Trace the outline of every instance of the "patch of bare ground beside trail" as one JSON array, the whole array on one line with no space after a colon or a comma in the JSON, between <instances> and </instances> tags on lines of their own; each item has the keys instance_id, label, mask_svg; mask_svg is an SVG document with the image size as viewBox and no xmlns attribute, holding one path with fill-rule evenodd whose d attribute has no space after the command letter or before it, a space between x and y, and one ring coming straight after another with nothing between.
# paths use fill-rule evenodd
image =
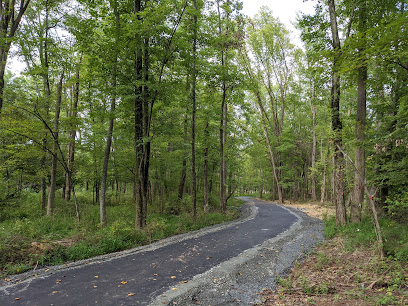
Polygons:
<instances>
[{"instance_id":1,"label":"patch of bare ground beside trail","mask_svg":"<svg viewBox=\"0 0 408 306\"><path fill-rule=\"evenodd\" d=\"M408 275L408 265L397 265L391 261L381 261L374 251L362 247L352 252L347 252L344 247L344 239L337 237L328 241L317 249L315 253L311 255L301 263L292 268L288 276L278 281L279 285L274 291L264 290L261 294L264 305L383 305L408 305L408 295L406 282Z\"/></svg>"},{"instance_id":2,"label":"patch of bare ground beside trail","mask_svg":"<svg viewBox=\"0 0 408 306\"><path fill-rule=\"evenodd\" d=\"M297 264L289 271L287 276L278 280L278 285L274 290L266 289L260 293L262 305L353 305L408 305L408 264L395 261L391 259L380 260L375 250L365 247L359 247L350 252L345 246L346 242L345 238L335 237L318 246L313 253ZM334 208L322 206L317 203L309 203L303 204L287 202L283 205L300 209L311 216L321 219L334 213Z\"/></svg>"},{"instance_id":3,"label":"patch of bare ground beside trail","mask_svg":"<svg viewBox=\"0 0 408 306\"><path fill-rule=\"evenodd\" d=\"M302 211L308 215L312 217L317 218L322 220L326 217L335 216L335 208L332 204L328 203L321 204L320 202L308 202L304 203L300 202L293 202L285 200L283 206L285 206L298 209ZM263 199L257 198L257 200L266 201Z\"/></svg>"}]
</instances>

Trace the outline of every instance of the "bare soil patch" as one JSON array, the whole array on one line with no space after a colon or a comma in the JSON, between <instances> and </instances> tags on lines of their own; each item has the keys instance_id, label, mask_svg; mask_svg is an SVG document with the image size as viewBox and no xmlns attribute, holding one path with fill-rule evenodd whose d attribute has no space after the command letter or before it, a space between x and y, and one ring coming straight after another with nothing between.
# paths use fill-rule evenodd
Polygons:
<instances>
[{"instance_id":1,"label":"bare soil patch","mask_svg":"<svg viewBox=\"0 0 408 306\"><path fill-rule=\"evenodd\" d=\"M299 202L284 201L284 202L283 206L287 206L292 208L296 208L304 212L310 216L316 218L323 220L326 217L335 216L335 208L332 204L328 203L321 204L320 202L309 202L305 203ZM258 200L264 200L262 199L258 198Z\"/></svg>"}]
</instances>

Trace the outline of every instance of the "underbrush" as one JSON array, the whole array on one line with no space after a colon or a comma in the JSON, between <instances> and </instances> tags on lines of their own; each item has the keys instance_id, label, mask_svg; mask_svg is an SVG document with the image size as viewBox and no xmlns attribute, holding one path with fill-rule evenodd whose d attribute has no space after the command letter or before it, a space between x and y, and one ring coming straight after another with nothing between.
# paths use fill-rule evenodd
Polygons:
<instances>
[{"instance_id":1,"label":"underbrush","mask_svg":"<svg viewBox=\"0 0 408 306\"><path fill-rule=\"evenodd\" d=\"M343 227L336 226L336 222L334 217L325 220L325 236L329 239L339 235L343 236L347 238L346 246L346 250L351 251L360 246L370 247L377 244L377 236L374 222L370 216L364 217L360 223L349 223L347 226ZM380 218L380 222L384 243L384 251L386 255L394 259L408 262L408 228L407 224L400 223L390 218Z\"/></svg>"},{"instance_id":2,"label":"underbrush","mask_svg":"<svg viewBox=\"0 0 408 306\"><path fill-rule=\"evenodd\" d=\"M0 223L0 277L20 273L35 268L48 265L56 265L71 261L79 260L145 245L164 238L232 220L240 217L238 208L243 202L236 199L230 199L229 212L225 215L213 209L205 214L200 208L194 221L190 212L180 212L176 215L160 213L160 207L149 207L146 227L142 230L134 228L135 214L135 207L131 200L122 197L120 202L111 201L107 208L108 225L103 229L99 223L99 206L89 201L84 195L78 194L81 205L81 222L77 223L73 204L57 199L54 217L43 216L38 209L38 198L34 195L27 195L19 207L9 213L7 218Z\"/></svg>"},{"instance_id":3,"label":"underbrush","mask_svg":"<svg viewBox=\"0 0 408 306\"><path fill-rule=\"evenodd\" d=\"M325 223L325 234L327 241L318 247L303 261L295 264L287 276L278 279L278 285L275 291L266 290L261 293L264 305L408 305L408 229L406 225L390 218L381 218L380 223L383 234L386 258L381 259L379 255L377 237L373 221L371 216L365 216L361 223L350 223L343 227L337 225L334 217L326 218Z\"/></svg>"}]
</instances>

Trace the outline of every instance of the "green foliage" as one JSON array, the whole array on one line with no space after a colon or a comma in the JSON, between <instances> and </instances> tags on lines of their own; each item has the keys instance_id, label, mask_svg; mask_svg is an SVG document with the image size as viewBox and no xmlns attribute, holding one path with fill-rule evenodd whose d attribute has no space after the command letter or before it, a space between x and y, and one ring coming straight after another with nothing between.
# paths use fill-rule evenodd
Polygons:
<instances>
[{"instance_id":1,"label":"green foliage","mask_svg":"<svg viewBox=\"0 0 408 306\"><path fill-rule=\"evenodd\" d=\"M365 246L370 247L376 245L377 238L373 221L370 217L364 217L361 223L350 223L343 227L337 226L334 218L325 219L325 236L330 239L338 235L341 235L347 237L347 245L345 245L346 249L352 252L356 246ZM397 260L408 261L408 230L405 223L401 223L389 218L381 218L380 223L384 239L384 250L387 255Z\"/></svg>"},{"instance_id":2,"label":"green foliage","mask_svg":"<svg viewBox=\"0 0 408 306\"><path fill-rule=\"evenodd\" d=\"M5 243L0 244L0 258L1 274L5 275L23 272L37 266L62 264L67 261L79 260L123 250L151 243L157 240L235 219L240 215L236 208L243 204L241 200L231 200L231 208L227 215L218 212L204 213L200 209L196 221L189 212L181 211L178 216L174 215L151 213L148 218L148 226L142 230L134 228L134 205L132 201L125 201L118 203L112 203L107 207L108 225L105 229L99 226L99 207L90 203L82 207L83 220L78 224L75 219L75 212L64 200L58 200L56 204L56 215L52 218L38 214L38 194L27 193L25 200L17 210L11 212L8 219L0 223L0 240ZM27 214L17 219L18 211L23 211ZM79 198L85 199L86 194L79 192Z\"/></svg>"}]
</instances>

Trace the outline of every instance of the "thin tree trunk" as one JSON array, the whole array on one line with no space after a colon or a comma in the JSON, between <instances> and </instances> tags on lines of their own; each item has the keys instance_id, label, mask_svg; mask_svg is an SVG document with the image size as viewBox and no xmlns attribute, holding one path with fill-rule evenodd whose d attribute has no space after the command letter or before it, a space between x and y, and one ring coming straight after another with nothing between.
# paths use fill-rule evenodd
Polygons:
<instances>
[{"instance_id":1,"label":"thin tree trunk","mask_svg":"<svg viewBox=\"0 0 408 306\"><path fill-rule=\"evenodd\" d=\"M204 133L204 145L205 143L204 152L204 167L203 171L204 191L203 189L204 197L204 203L203 207L204 211L208 211L209 201L209 191L208 172L208 168L209 150L208 145L209 133L208 129L209 127L209 123L207 119L205 126Z\"/></svg>"},{"instance_id":2,"label":"thin tree trunk","mask_svg":"<svg viewBox=\"0 0 408 306\"><path fill-rule=\"evenodd\" d=\"M48 29L49 31L48 23L49 9L48 2L46 2L45 23L45 33L44 46L40 43L40 58L42 66L44 66L45 72L43 78L43 84L46 97L46 103L45 107L47 118L49 113L51 94L50 84L49 79L49 73L48 50ZM41 168L43 172L41 180L41 206L44 213L46 212L47 200L47 182L46 169L47 155L44 151L41 161ZM47 140L46 136L48 132L47 128L44 124L44 137L42 141L43 147L46 148L47 146Z\"/></svg>"},{"instance_id":3,"label":"thin tree trunk","mask_svg":"<svg viewBox=\"0 0 408 306\"><path fill-rule=\"evenodd\" d=\"M315 166L316 168L316 149L317 145L316 132L316 110L315 106L312 106L312 112L313 128L313 132L312 155L312 162L311 160L312 165L311 184L312 201L316 202L317 201L316 192L316 174L315 176L316 171Z\"/></svg>"},{"instance_id":4,"label":"thin tree trunk","mask_svg":"<svg viewBox=\"0 0 408 306\"><path fill-rule=\"evenodd\" d=\"M120 17L116 1L113 2L113 7L115 18L116 35L115 52L115 62L113 63L112 72L111 96L110 115L109 124L103 164L101 181L100 192L100 223L103 228L107 225L106 206L106 192L108 168L109 161L112 143L112 138L115 118L116 98L117 74L117 54L118 50L116 49L119 42L120 32Z\"/></svg>"},{"instance_id":5,"label":"thin tree trunk","mask_svg":"<svg viewBox=\"0 0 408 306\"><path fill-rule=\"evenodd\" d=\"M326 155L327 156L323 157L323 149L321 146L321 159L323 162L323 169L321 191L321 196L320 203L323 204L325 200L326 190L327 172L327 167L329 156L329 143L327 143Z\"/></svg>"},{"instance_id":6,"label":"thin tree trunk","mask_svg":"<svg viewBox=\"0 0 408 306\"><path fill-rule=\"evenodd\" d=\"M196 69L197 47L197 17L198 11L197 7L196 0L193 0L193 4L195 10L193 18L194 22L193 31L193 56L192 89L192 125L191 129L192 139L191 145L192 163L192 195L193 217L195 221L197 212L197 197L196 166L195 138L196 128L196 90L197 74Z\"/></svg>"},{"instance_id":7,"label":"thin tree trunk","mask_svg":"<svg viewBox=\"0 0 408 306\"><path fill-rule=\"evenodd\" d=\"M270 141L270 137L265 117L266 117L266 115L261 98L259 91L256 93L258 104L260 108L261 112L261 116L263 125L264 132L267 143L271 165L272 166L273 176L276 183L277 190L278 194L278 199L279 203L283 203L283 195L282 188L280 184L280 180L278 174L275 157Z\"/></svg>"},{"instance_id":8,"label":"thin tree trunk","mask_svg":"<svg viewBox=\"0 0 408 306\"><path fill-rule=\"evenodd\" d=\"M220 204L222 212L226 214L226 163L225 152L226 138L227 118L227 114L226 91L226 85L224 80L223 83L223 95L221 109L220 135Z\"/></svg>"},{"instance_id":9,"label":"thin tree trunk","mask_svg":"<svg viewBox=\"0 0 408 306\"><path fill-rule=\"evenodd\" d=\"M333 64L331 98L332 122L332 127L334 134L334 140L333 138L335 152L334 156L335 166L335 192L336 214L336 221L337 225L345 225L347 221L346 218L346 213L344 197L344 157L342 152L337 148L342 147L342 123L340 119L340 75L338 69L340 53L341 50L337 24L334 0L328 0L333 43L334 52L335 52Z\"/></svg>"},{"instance_id":10,"label":"thin tree trunk","mask_svg":"<svg viewBox=\"0 0 408 306\"><path fill-rule=\"evenodd\" d=\"M356 128L355 168L356 168L354 179L354 186L353 195L351 199L350 214L350 222L360 222L361 218L361 210L364 199L365 160L365 135L366 113L366 92L367 70L366 64L364 64L358 68L358 81L357 79L358 86L357 90L358 94L357 101ZM362 6L359 10L359 28L360 32L364 32L366 27L366 2L362 1ZM364 53L364 47L359 49L359 53ZM365 39L364 35L362 39Z\"/></svg>"},{"instance_id":11,"label":"thin tree trunk","mask_svg":"<svg viewBox=\"0 0 408 306\"><path fill-rule=\"evenodd\" d=\"M186 178L187 162L185 148L183 145L183 155L182 168L179 185L178 190L178 199L181 200L183 199L184 190ZM184 140L186 143L187 139L187 117L185 117L184 124Z\"/></svg>"},{"instance_id":12,"label":"thin tree trunk","mask_svg":"<svg viewBox=\"0 0 408 306\"><path fill-rule=\"evenodd\" d=\"M143 172L142 168L143 166L143 106L142 92L143 90L141 85L142 79L142 47L141 49L142 41L140 36L136 35L135 39L136 43L135 60L135 81L139 84L135 88L135 143L136 163L134 187L136 199L136 209L135 228L143 228L143 194L141 181L143 180L142 176ZM141 0L134 0L134 10L136 14L141 12ZM138 14L138 19L141 19Z\"/></svg>"},{"instance_id":13,"label":"thin tree trunk","mask_svg":"<svg viewBox=\"0 0 408 306\"><path fill-rule=\"evenodd\" d=\"M58 86L57 93L56 108L54 120L53 135L52 158L51 178L49 192L47 207L47 216L52 216L54 209L54 204L56 187L57 171L58 138L59 120L60 112L62 97L62 87L64 75L64 72L62 72Z\"/></svg>"},{"instance_id":14,"label":"thin tree trunk","mask_svg":"<svg viewBox=\"0 0 408 306\"><path fill-rule=\"evenodd\" d=\"M71 127L68 148L68 152L67 165L69 170L66 174L65 191L65 201L69 201L71 197L71 192L72 188L71 183L73 168L75 152L75 140L77 129L76 125L77 113L79 98L79 66L76 75L76 80L74 94L74 101L72 107L70 111L70 119L75 122L71 122L70 127Z\"/></svg>"},{"instance_id":15,"label":"thin tree trunk","mask_svg":"<svg viewBox=\"0 0 408 306\"><path fill-rule=\"evenodd\" d=\"M228 109L227 100L227 82L224 78L222 81L222 99L221 108L220 131L220 206L221 210L225 215L227 206L226 185L226 164L225 151L226 141L227 119L227 113ZM222 69L226 69L227 59L225 47L223 47L221 51L221 63ZM221 36L222 31L221 20L220 4L221 3L217 2L218 15L219 21L219 35ZM227 30L228 33L228 27Z\"/></svg>"}]
</instances>

